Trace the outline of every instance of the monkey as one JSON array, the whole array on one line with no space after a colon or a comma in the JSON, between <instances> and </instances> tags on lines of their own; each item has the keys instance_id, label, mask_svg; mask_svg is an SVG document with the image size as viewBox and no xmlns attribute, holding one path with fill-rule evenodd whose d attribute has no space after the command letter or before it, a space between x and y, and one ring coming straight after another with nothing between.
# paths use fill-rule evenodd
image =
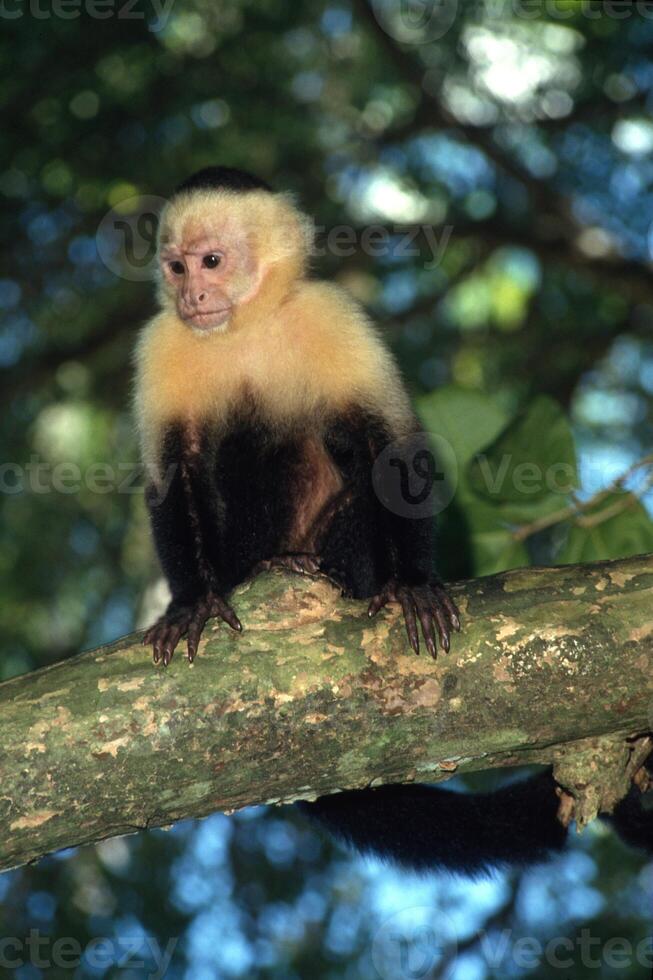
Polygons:
<instances>
[{"instance_id":1,"label":"monkey","mask_svg":"<svg viewBox=\"0 0 653 980\"><path fill-rule=\"evenodd\" d=\"M347 597L366 600L370 618L391 602L401 607L409 646L415 654L449 652L452 634L461 628L460 613L434 568L435 522L432 514L414 515L386 505L385 488L374 481L375 463L390 446L398 463L420 429L395 360L359 304L336 284L317 280L308 273L314 227L289 194L274 192L266 182L242 170L214 165L195 173L177 186L161 213L158 230L157 313L143 328L136 349L135 410L147 483L146 500L156 550L172 594L167 610L143 635L157 665L166 668L183 638L189 663L193 663L206 620L216 616L238 633L243 627L228 599L233 588L257 573L274 568L330 578ZM563 847L566 830L556 818L558 801L550 772L485 796L456 794L430 786L391 786L349 791L301 803L299 807L343 841L414 868L447 868L472 872L503 862L527 864Z\"/></svg>"},{"instance_id":2,"label":"monkey","mask_svg":"<svg viewBox=\"0 0 653 980\"><path fill-rule=\"evenodd\" d=\"M267 185L246 173L226 168L208 168L182 183L160 216L159 314L144 328L137 350L136 409L149 484L147 498L156 547L173 595L168 611L147 635L155 661L167 666L180 639L185 635L188 661L193 662L204 623L216 615L238 632L242 627L226 596L256 569L276 567L328 574L351 598L368 598L370 617L390 602L401 604L411 647L419 654L421 633L428 653L449 649L451 632L460 629L459 612L433 568L433 520L401 516L383 507L372 481L373 462L387 445L403 446L419 429L395 361L356 302L337 286L310 279L306 273L312 226L287 195L272 193ZM174 472L164 499L156 502L168 467Z\"/></svg>"}]
</instances>

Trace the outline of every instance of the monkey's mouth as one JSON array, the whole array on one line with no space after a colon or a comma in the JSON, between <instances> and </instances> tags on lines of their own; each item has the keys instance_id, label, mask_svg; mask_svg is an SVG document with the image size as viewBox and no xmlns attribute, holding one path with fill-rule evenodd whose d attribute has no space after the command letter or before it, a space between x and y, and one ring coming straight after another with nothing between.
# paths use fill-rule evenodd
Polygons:
<instances>
[{"instance_id":1,"label":"monkey's mouth","mask_svg":"<svg viewBox=\"0 0 653 980\"><path fill-rule=\"evenodd\" d=\"M225 307L211 311L206 311L186 316L185 319L188 324L197 329L209 329L223 325L229 318L232 311L231 307Z\"/></svg>"}]
</instances>

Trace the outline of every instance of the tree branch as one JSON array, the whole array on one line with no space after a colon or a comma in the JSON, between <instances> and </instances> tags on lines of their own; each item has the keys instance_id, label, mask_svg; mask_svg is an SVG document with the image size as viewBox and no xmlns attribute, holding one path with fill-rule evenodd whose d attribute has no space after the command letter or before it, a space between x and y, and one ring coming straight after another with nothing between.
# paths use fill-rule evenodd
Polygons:
<instances>
[{"instance_id":1,"label":"tree branch","mask_svg":"<svg viewBox=\"0 0 653 980\"><path fill-rule=\"evenodd\" d=\"M206 631L197 661L191 668L178 652L169 669L154 668L138 634L0 685L0 773L0 870L28 862L56 849L261 802L278 803L373 782L446 779L452 772L554 760L564 745L568 754L593 735L628 737L650 729L653 698L653 555L592 565L523 569L455 585L451 590L464 615L463 629L449 655L416 657L409 651L399 611L387 610L370 622L363 603L343 600L328 582L270 573L242 585L233 601L246 630L240 636L214 623Z\"/></svg>"},{"instance_id":2,"label":"tree branch","mask_svg":"<svg viewBox=\"0 0 653 980\"><path fill-rule=\"evenodd\" d=\"M535 534L568 520L574 520L580 527L591 527L601 523L631 506L645 494L653 484L653 453L640 459L612 481L608 486L584 501L577 499L567 506L516 528L514 532L515 541L523 541ZM622 492L624 496L617 507L612 506L601 512L586 516L588 511L618 492ZM627 493L626 486L629 479L641 469L651 470L634 490Z\"/></svg>"}]
</instances>

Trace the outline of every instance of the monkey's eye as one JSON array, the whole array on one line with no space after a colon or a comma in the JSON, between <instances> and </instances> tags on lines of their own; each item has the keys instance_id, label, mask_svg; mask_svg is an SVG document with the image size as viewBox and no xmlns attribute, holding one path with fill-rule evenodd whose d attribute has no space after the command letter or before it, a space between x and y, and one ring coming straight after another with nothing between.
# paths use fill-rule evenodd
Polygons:
<instances>
[{"instance_id":1,"label":"monkey's eye","mask_svg":"<svg viewBox=\"0 0 653 980\"><path fill-rule=\"evenodd\" d=\"M209 269L214 269L220 264L221 260L221 256L213 253L204 256L202 262L203 266Z\"/></svg>"},{"instance_id":2,"label":"monkey's eye","mask_svg":"<svg viewBox=\"0 0 653 980\"><path fill-rule=\"evenodd\" d=\"M183 275L185 271L185 267L182 261L174 260L169 263L169 267L174 275Z\"/></svg>"}]
</instances>

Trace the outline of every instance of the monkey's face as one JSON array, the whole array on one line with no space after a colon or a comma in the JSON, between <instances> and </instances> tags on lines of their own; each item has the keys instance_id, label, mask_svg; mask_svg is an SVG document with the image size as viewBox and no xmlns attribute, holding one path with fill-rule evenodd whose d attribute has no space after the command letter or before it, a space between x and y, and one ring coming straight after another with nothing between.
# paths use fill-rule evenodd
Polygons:
<instances>
[{"instance_id":1,"label":"monkey's face","mask_svg":"<svg viewBox=\"0 0 653 980\"><path fill-rule=\"evenodd\" d=\"M177 244L170 242L163 247L161 253L161 271L167 293L174 302L177 313L182 321L198 332L207 332L226 329L236 304L244 301L254 287L253 265L245 242L236 243L229 237L200 234L190 234Z\"/></svg>"},{"instance_id":2,"label":"monkey's face","mask_svg":"<svg viewBox=\"0 0 653 980\"><path fill-rule=\"evenodd\" d=\"M165 308L174 309L181 320L198 334L207 335L228 330L237 311L254 299L263 297L275 283L277 288L301 274L312 235L312 222L294 207L290 199L264 191L233 192L220 190L184 193L172 199L161 215L159 242L160 269L159 296Z\"/></svg>"}]
</instances>

